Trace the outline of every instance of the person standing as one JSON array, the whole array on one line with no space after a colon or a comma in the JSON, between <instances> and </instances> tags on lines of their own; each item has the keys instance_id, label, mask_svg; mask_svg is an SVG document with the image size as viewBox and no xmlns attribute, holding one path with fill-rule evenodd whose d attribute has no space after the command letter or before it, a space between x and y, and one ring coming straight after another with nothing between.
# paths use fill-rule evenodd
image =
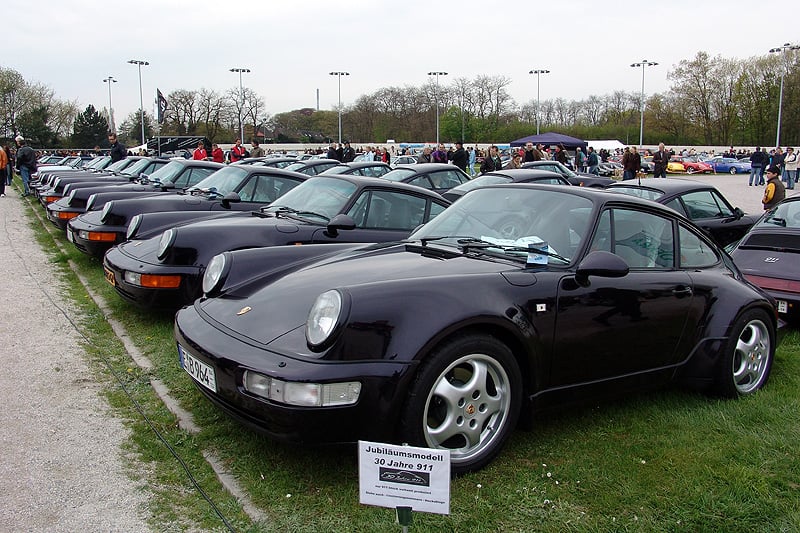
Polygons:
<instances>
[{"instance_id":1,"label":"person standing","mask_svg":"<svg viewBox=\"0 0 800 533\"><path fill-rule=\"evenodd\" d=\"M772 165L766 170L767 180L762 202L765 211L770 209L782 201L785 197L785 188L780 179L780 168L776 165Z\"/></svg>"},{"instance_id":2,"label":"person standing","mask_svg":"<svg viewBox=\"0 0 800 533\"><path fill-rule=\"evenodd\" d=\"M517 169L522 168L522 163L521 161L522 157L519 152L515 152L512 157L508 164L507 169Z\"/></svg>"},{"instance_id":3,"label":"person standing","mask_svg":"<svg viewBox=\"0 0 800 533\"><path fill-rule=\"evenodd\" d=\"M457 141L455 144L457 149L453 152L452 161L455 166L466 172L469 157L463 146L463 141Z\"/></svg>"},{"instance_id":4,"label":"person standing","mask_svg":"<svg viewBox=\"0 0 800 533\"><path fill-rule=\"evenodd\" d=\"M110 133L108 136L108 140L111 146L110 153L112 163L122 160L127 158L127 148L121 143L117 139L117 135L114 133Z\"/></svg>"},{"instance_id":5,"label":"person standing","mask_svg":"<svg viewBox=\"0 0 800 533\"><path fill-rule=\"evenodd\" d=\"M653 159L652 159L654 170L653 178L666 178L666 171L670 155L669 153L665 151L665 146L663 142L659 144L659 150L653 154Z\"/></svg>"},{"instance_id":6,"label":"person standing","mask_svg":"<svg viewBox=\"0 0 800 533\"><path fill-rule=\"evenodd\" d=\"M346 163L354 161L355 157L355 150L351 146L350 142L346 141L344 144L344 147L342 155L342 162Z\"/></svg>"},{"instance_id":7,"label":"person standing","mask_svg":"<svg viewBox=\"0 0 800 533\"><path fill-rule=\"evenodd\" d=\"M529 142L525 144L524 152L522 162L531 162L541 160L542 157L540 152L534 146L533 142Z\"/></svg>"},{"instance_id":8,"label":"person standing","mask_svg":"<svg viewBox=\"0 0 800 533\"><path fill-rule=\"evenodd\" d=\"M575 162L576 170L580 172L586 172L586 156L580 147L576 148Z\"/></svg>"},{"instance_id":9,"label":"person standing","mask_svg":"<svg viewBox=\"0 0 800 533\"><path fill-rule=\"evenodd\" d=\"M432 162L431 153L431 148L426 146L427 147L424 147L422 152L417 158L417 163L430 163Z\"/></svg>"},{"instance_id":10,"label":"person standing","mask_svg":"<svg viewBox=\"0 0 800 533\"><path fill-rule=\"evenodd\" d=\"M444 144L440 143L435 151L431 155L432 162L437 163L447 163L448 161L447 153L445 149Z\"/></svg>"},{"instance_id":11,"label":"person standing","mask_svg":"<svg viewBox=\"0 0 800 533\"><path fill-rule=\"evenodd\" d=\"M622 158L623 172L623 180L631 180L635 178L638 171L639 171L641 163L640 159L635 147L626 147Z\"/></svg>"},{"instance_id":12,"label":"person standing","mask_svg":"<svg viewBox=\"0 0 800 533\"><path fill-rule=\"evenodd\" d=\"M0 197L5 197L6 177L7 168L9 163L9 159L4 149L0 147Z\"/></svg>"},{"instance_id":13,"label":"person standing","mask_svg":"<svg viewBox=\"0 0 800 533\"><path fill-rule=\"evenodd\" d=\"M473 178L476 174L475 169L475 165L477 157L477 151L475 147L470 147L468 153L468 161L469 175Z\"/></svg>"},{"instance_id":14,"label":"person standing","mask_svg":"<svg viewBox=\"0 0 800 533\"><path fill-rule=\"evenodd\" d=\"M237 138L234 145L230 151L230 162L233 163L240 161L246 157L246 149L242 146L242 142L240 138Z\"/></svg>"},{"instance_id":15,"label":"person standing","mask_svg":"<svg viewBox=\"0 0 800 533\"><path fill-rule=\"evenodd\" d=\"M784 159L784 163L783 180L786 184L785 188L793 191L795 182L797 181L798 160L797 155L792 147L788 147Z\"/></svg>"},{"instance_id":16,"label":"person standing","mask_svg":"<svg viewBox=\"0 0 800 533\"><path fill-rule=\"evenodd\" d=\"M485 157L483 162L480 168L481 174L483 174L497 170L502 170L502 161L499 155L497 146L492 145L489 149L489 154Z\"/></svg>"},{"instance_id":17,"label":"person standing","mask_svg":"<svg viewBox=\"0 0 800 533\"><path fill-rule=\"evenodd\" d=\"M569 167L567 154L564 145L556 145L556 151L554 159L559 162L561 162L565 166Z\"/></svg>"},{"instance_id":18,"label":"person standing","mask_svg":"<svg viewBox=\"0 0 800 533\"><path fill-rule=\"evenodd\" d=\"M6 174L0 174L0 179L3 179L6 185L9 186L12 184L14 161L15 160L14 155L9 145L5 144L2 148L6 155L8 159L8 163L6 167Z\"/></svg>"},{"instance_id":19,"label":"person standing","mask_svg":"<svg viewBox=\"0 0 800 533\"><path fill-rule=\"evenodd\" d=\"M197 144L197 148L193 152L193 160L205 160L207 157L207 153L205 149L204 143L201 141Z\"/></svg>"},{"instance_id":20,"label":"person standing","mask_svg":"<svg viewBox=\"0 0 800 533\"><path fill-rule=\"evenodd\" d=\"M16 154L16 167L20 174L23 184L23 197L30 195L29 183L31 174L35 172L37 168L36 159L36 155L33 149L27 145L26 140L19 134L15 139L18 146Z\"/></svg>"},{"instance_id":21,"label":"person standing","mask_svg":"<svg viewBox=\"0 0 800 533\"><path fill-rule=\"evenodd\" d=\"M591 146L588 149L587 163L588 165L588 171L590 174L599 175L599 159L597 154Z\"/></svg>"},{"instance_id":22,"label":"person standing","mask_svg":"<svg viewBox=\"0 0 800 533\"><path fill-rule=\"evenodd\" d=\"M758 185L763 185L763 170L765 163L765 154L761 151L760 147L756 147L754 152L749 158L751 165L751 171L749 179L749 186Z\"/></svg>"},{"instance_id":23,"label":"person standing","mask_svg":"<svg viewBox=\"0 0 800 533\"><path fill-rule=\"evenodd\" d=\"M213 162L224 163L224 153L222 149L215 142L212 146L211 158Z\"/></svg>"},{"instance_id":24,"label":"person standing","mask_svg":"<svg viewBox=\"0 0 800 533\"><path fill-rule=\"evenodd\" d=\"M264 149L260 147L259 142L254 139L251 143L252 149L250 153L250 157L256 158L257 157L263 157L266 155Z\"/></svg>"}]
</instances>

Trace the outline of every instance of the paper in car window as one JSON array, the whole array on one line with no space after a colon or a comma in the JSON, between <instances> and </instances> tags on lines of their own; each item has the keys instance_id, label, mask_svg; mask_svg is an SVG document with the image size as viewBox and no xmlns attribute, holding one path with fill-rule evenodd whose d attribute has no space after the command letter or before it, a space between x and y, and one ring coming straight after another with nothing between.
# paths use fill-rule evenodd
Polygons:
<instances>
[{"instance_id":1,"label":"paper in car window","mask_svg":"<svg viewBox=\"0 0 800 533\"><path fill-rule=\"evenodd\" d=\"M530 250L527 257L526 262L529 265L548 265L548 257L547 253L557 253L553 248L549 246L548 242L537 236L526 236L515 240L507 239L500 239L482 236L481 240L491 242L500 246L519 247L525 248L526 247Z\"/></svg>"}]
</instances>

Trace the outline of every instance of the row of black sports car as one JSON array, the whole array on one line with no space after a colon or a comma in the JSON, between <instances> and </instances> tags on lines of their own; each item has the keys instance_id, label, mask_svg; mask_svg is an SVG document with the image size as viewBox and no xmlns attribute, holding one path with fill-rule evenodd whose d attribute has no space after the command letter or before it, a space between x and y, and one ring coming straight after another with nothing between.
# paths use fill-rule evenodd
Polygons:
<instances>
[{"instance_id":1,"label":"row of black sports car","mask_svg":"<svg viewBox=\"0 0 800 533\"><path fill-rule=\"evenodd\" d=\"M725 397L751 395L766 384L784 323L781 318L796 309L795 289L767 294L776 289L738 266L720 246L733 245L732 255L764 250L780 262L800 224L800 203L787 201L758 220L731 206L715 188L684 180L649 180L612 184L607 189L574 186L561 174L539 169L502 170L473 180L462 179L452 165L409 165L375 178L376 167L348 165L312 176L297 171L257 165L225 165L199 181L158 178L171 162L138 183L112 184L86 198L85 213L69 219L66 236L82 251L102 257L107 280L128 300L142 306L179 308L174 323L179 363L206 397L238 420L278 439L307 443L373 440L410 443L449 452L454 473L479 469L494 458L513 429L549 407L676 382ZM76 178L63 193L66 198L80 196Z\"/></svg>"}]
</instances>

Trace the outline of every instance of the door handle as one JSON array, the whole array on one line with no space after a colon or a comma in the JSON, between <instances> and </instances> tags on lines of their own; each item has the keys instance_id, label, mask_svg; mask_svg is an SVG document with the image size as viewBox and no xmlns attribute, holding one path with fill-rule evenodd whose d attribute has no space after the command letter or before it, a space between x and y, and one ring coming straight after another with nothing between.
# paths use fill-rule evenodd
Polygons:
<instances>
[{"instance_id":1,"label":"door handle","mask_svg":"<svg viewBox=\"0 0 800 533\"><path fill-rule=\"evenodd\" d=\"M694 293L690 286L680 286L682 287L677 287L673 289L673 293L675 296L680 298L690 296Z\"/></svg>"}]
</instances>

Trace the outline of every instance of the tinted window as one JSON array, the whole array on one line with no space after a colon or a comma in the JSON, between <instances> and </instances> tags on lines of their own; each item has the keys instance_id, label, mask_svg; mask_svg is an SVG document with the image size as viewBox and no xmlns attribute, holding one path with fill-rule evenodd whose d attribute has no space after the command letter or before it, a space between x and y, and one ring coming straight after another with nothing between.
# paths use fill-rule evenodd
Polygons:
<instances>
[{"instance_id":1,"label":"tinted window","mask_svg":"<svg viewBox=\"0 0 800 533\"><path fill-rule=\"evenodd\" d=\"M682 200L685 205L688 217L692 219L715 218L722 218L732 216L732 212L720 197L712 191L696 191L682 195Z\"/></svg>"},{"instance_id":2,"label":"tinted window","mask_svg":"<svg viewBox=\"0 0 800 533\"><path fill-rule=\"evenodd\" d=\"M672 224L669 219L648 213L624 209L606 210L601 217L600 224L594 238L591 249L609 251L623 258L633 269L648 268L663 268L673 266L674 244Z\"/></svg>"},{"instance_id":3,"label":"tinted window","mask_svg":"<svg viewBox=\"0 0 800 533\"><path fill-rule=\"evenodd\" d=\"M680 241L680 266L683 268L697 268L710 266L716 264L719 259L713 248L709 246L697 235L685 227L681 226L679 231Z\"/></svg>"},{"instance_id":4,"label":"tinted window","mask_svg":"<svg viewBox=\"0 0 800 533\"><path fill-rule=\"evenodd\" d=\"M382 191L364 191L347 213L355 220L357 227L368 228L399 229L411 230L423 223L426 205L426 199L398 192Z\"/></svg>"}]
</instances>

